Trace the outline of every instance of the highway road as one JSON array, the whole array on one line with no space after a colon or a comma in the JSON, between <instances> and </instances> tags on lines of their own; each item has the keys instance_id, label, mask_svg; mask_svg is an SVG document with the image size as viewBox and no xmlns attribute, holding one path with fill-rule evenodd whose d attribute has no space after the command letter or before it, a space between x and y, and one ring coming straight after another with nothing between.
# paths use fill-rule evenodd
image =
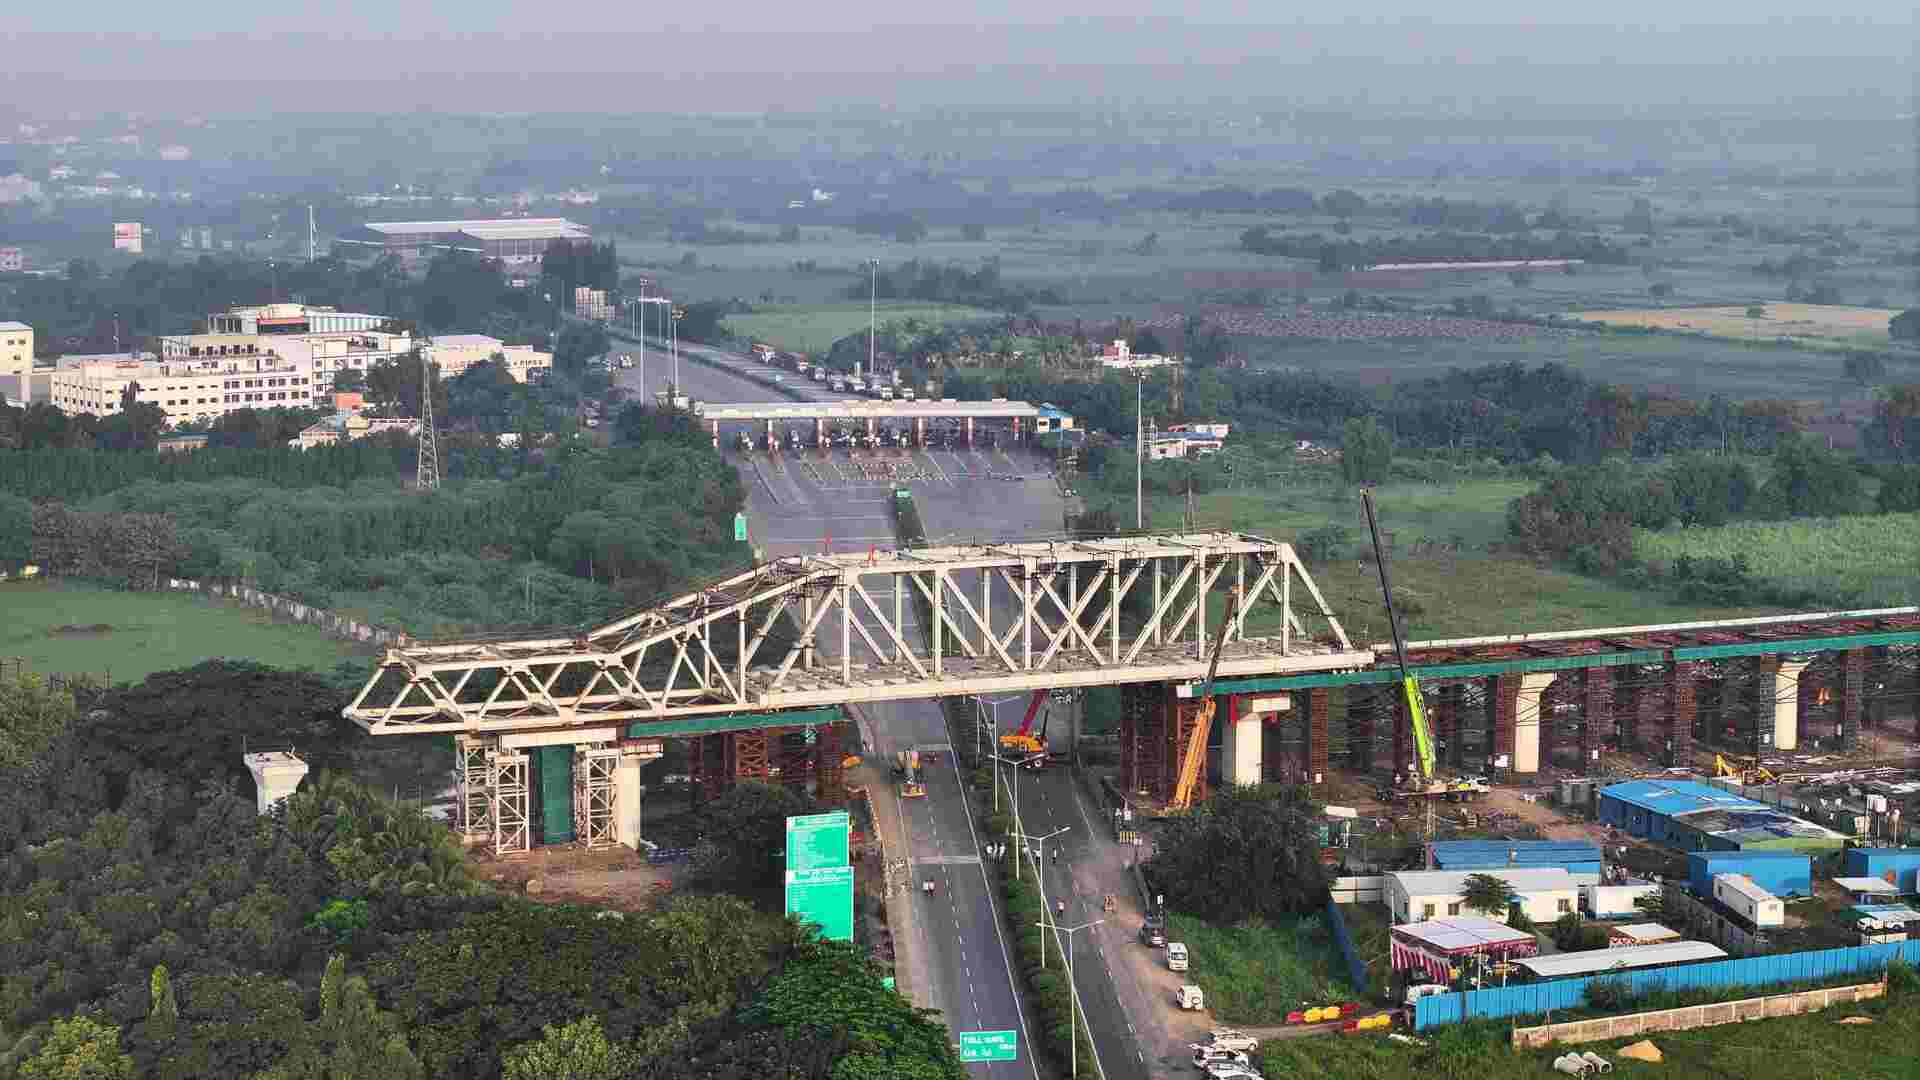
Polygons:
<instances>
[{"instance_id":1,"label":"highway road","mask_svg":"<svg viewBox=\"0 0 1920 1080\"><path fill-rule=\"evenodd\" d=\"M969 1065L970 1074L988 1080L1038 1080L1040 1073L1032 1054L1031 1025L1015 992L1007 939L953 757L947 753L928 773L928 797L900 801L896 790L874 793L895 802L913 864L910 900L916 912L912 953L917 958L915 980L927 988L930 1005L941 1010L952 1030L1013 1030L1021 1033L1021 1061ZM879 461L910 462L927 455L894 450L855 456L845 451L742 455L728 451L748 481L750 533L753 544L770 556L893 545L890 480L870 479L860 465ZM874 705L863 712L876 743L868 749L890 760L895 750L948 742L944 722L936 701L915 700ZM682 357L684 390L699 400L756 401L774 397L766 387ZM937 451L945 465L927 459L917 468L949 477L916 484L916 489L957 485L950 472L961 457ZM644 391L662 389L672 374L650 348ZM638 368L614 373L630 393L643 389ZM961 451L966 466L986 470L993 456ZM920 881L936 880L937 892L931 898L918 891ZM721 354L729 363L751 368L751 361ZM845 397L808 388L825 400Z\"/></svg>"}]
</instances>

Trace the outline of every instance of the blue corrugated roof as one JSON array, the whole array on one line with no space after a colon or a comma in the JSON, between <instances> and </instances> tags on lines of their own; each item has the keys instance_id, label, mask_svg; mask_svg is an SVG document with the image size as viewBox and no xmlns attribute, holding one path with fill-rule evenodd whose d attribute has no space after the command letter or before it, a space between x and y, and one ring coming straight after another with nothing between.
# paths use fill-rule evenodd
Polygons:
<instances>
[{"instance_id":1,"label":"blue corrugated roof","mask_svg":"<svg viewBox=\"0 0 1920 1080\"><path fill-rule=\"evenodd\" d=\"M1635 780L1602 788L1599 795L1668 816L1709 809L1726 810L1738 809L1761 810L1772 809L1763 804L1703 783L1678 780Z\"/></svg>"}]
</instances>

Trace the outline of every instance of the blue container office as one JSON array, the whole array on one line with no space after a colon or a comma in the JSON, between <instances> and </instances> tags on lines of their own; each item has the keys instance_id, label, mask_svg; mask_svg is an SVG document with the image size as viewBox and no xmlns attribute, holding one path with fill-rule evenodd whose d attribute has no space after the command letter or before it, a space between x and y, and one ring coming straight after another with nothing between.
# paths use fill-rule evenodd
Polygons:
<instances>
[{"instance_id":1,"label":"blue container office","mask_svg":"<svg viewBox=\"0 0 1920 1080\"><path fill-rule=\"evenodd\" d=\"M1893 883L1900 894L1920 894L1920 848L1854 848L1846 851L1844 856L1845 876L1885 878L1890 872L1893 876Z\"/></svg>"},{"instance_id":2,"label":"blue container office","mask_svg":"<svg viewBox=\"0 0 1920 1080\"><path fill-rule=\"evenodd\" d=\"M1690 889L1696 896L1712 897L1714 876L1725 873L1743 874L1749 877L1761 888L1777 896L1810 895L1812 891L1811 860L1807 855L1789 852L1750 852L1704 851L1688 853Z\"/></svg>"}]
</instances>

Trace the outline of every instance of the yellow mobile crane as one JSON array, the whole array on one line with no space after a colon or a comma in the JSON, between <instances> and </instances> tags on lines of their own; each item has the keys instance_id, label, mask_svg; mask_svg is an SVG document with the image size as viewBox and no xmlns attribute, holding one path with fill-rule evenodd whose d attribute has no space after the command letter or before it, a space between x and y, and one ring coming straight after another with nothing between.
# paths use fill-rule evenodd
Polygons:
<instances>
[{"instance_id":1,"label":"yellow mobile crane","mask_svg":"<svg viewBox=\"0 0 1920 1080\"><path fill-rule=\"evenodd\" d=\"M1212 691L1227 635L1234 621L1241 600L1239 589L1231 592L1230 600L1215 640L1207 674L1197 691L1200 701L1186 751L1181 761L1179 775L1169 809L1184 810L1190 808L1194 791L1204 764L1210 729L1216 709L1216 704Z\"/></svg>"},{"instance_id":2,"label":"yellow mobile crane","mask_svg":"<svg viewBox=\"0 0 1920 1080\"><path fill-rule=\"evenodd\" d=\"M1487 789L1484 784L1474 781L1450 783L1435 780L1435 751L1426 720L1423 695L1408 666L1403 638L1393 605L1388 565L1378 528L1376 510L1371 491L1363 487L1361 494L1392 636L1409 723L1414 733L1420 777L1406 794L1469 797Z\"/></svg>"}]
</instances>

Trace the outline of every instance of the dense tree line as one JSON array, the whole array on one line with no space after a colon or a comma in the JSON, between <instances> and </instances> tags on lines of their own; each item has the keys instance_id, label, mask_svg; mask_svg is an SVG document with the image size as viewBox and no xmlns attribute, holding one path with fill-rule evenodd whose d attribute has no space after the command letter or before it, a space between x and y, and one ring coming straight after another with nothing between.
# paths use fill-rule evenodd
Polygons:
<instances>
[{"instance_id":1,"label":"dense tree line","mask_svg":"<svg viewBox=\"0 0 1920 1080\"><path fill-rule=\"evenodd\" d=\"M1276 233L1267 226L1255 226L1242 233L1239 246L1249 253L1314 260L1322 272L1361 270L1377 264L1466 260L1577 259L1596 264L1625 265L1631 260L1627 251L1598 236L1561 230L1548 235L1503 233L1499 235L1451 232L1385 238L1374 237L1362 242L1326 237L1318 233Z\"/></svg>"},{"instance_id":2,"label":"dense tree line","mask_svg":"<svg viewBox=\"0 0 1920 1080\"><path fill-rule=\"evenodd\" d=\"M1317 826L1323 808L1312 801L1305 787L1266 785L1255 787L1228 787L1216 793L1190 815L1167 819L1154 856L1143 868L1156 891L1165 895L1168 908L1223 925L1234 925L1254 916L1271 920L1319 913L1328 901L1328 879L1319 858Z\"/></svg>"},{"instance_id":3,"label":"dense tree line","mask_svg":"<svg viewBox=\"0 0 1920 1080\"><path fill-rule=\"evenodd\" d=\"M247 665L213 663L113 689L85 688L81 701L29 677L0 682L0 757L10 768L0 799L0 1076L87 1076L192 1080L600 1077L609 1080L962 1080L943 1025L883 986L874 967L854 945L821 942L779 914L724 894L690 895L649 913L620 917L589 908L539 905L497 892L469 874L461 847L444 826L345 777L366 739L339 717L342 696L323 680ZM264 817L257 812L241 749L294 742L315 770L295 793Z\"/></svg>"},{"instance_id":4,"label":"dense tree line","mask_svg":"<svg viewBox=\"0 0 1920 1080\"><path fill-rule=\"evenodd\" d=\"M1621 460L1556 469L1535 491L1512 502L1508 512L1508 533L1521 549L1569 561L1586 572L1610 572L1632 562L1632 530L1687 526L1713 527L1743 517L1780 518L1860 513L1872 508L1863 497L1862 473L1856 463L1803 436L1780 440L1768 461L1764 483L1745 462L1726 457L1690 455L1660 466L1637 466ZM1895 485L1894 499L1905 499L1907 488Z\"/></svg>"},{"instance_id":5,"label":"dense tree line","mask_svg":"<svg viewBox=\"0 0 1920 1080\"><path fill-rule=\"evenodd\" d=\"M894 300L903 299L970 305L998 311L1022 312L1037 304L1055 304L1063 302L1054 291L1012 284L1003 280L997 260L989 259L971 271L958 263L914 259L889 269L883 267L872 282L863 280L847 286L843 294L852 299L868 299L870 291L880 299Z\"/></svg>"},{"instance_id":6,"label":"dense tree line","mask_svg":"<svg viewBox=\"0 0 1920 1080\"><path fill-rule=\"evenodd\" d=\"M1246 433L1338 439L1349 420L1373 416L1399 447L1471 448L1509 462L1527 462L1544 455L1563 462L1594 461L1609 453L1660 455L1699 449L1769 450L1799 422L1792 403L1658 398L1602 384L1561 365L1490 364L1397 385L1389 397L1356 383L1307 372L1221 369L1189 370L1183 377L1181 410L1172 409L1171 383L1165 375L1150 377L1144 387L1145 411L1160 422L1230 420ZM947 378L945 394L964 398L997 396L1054 403L1072 413L1080 426L1131 440L1135 425L1135 381L1120 374L1075 379L1035 367L1003 371L955 373Z\"/></svg>"}]
</instances>

